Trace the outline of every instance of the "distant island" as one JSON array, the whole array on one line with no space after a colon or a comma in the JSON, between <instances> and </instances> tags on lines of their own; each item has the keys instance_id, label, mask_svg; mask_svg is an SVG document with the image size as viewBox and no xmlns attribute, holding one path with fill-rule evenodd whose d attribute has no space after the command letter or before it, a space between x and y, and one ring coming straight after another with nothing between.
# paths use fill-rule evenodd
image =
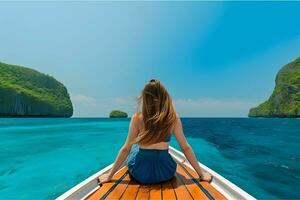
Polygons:
<instances>
[{"instance_id":1,"label":"distant island","mask_svg":"<svg viewBox=\"0 0 300 200\"><path fill-rule=\"evenodd\" d=\"M118 110L113 110L109 115L110 118L127 118L128 116L128 114L126 112Z\"/></svg>"},{"instance_id":2,"label":"distant island","mask_svg":"<svg viewBox=\"0 0 300 200\"><path fill-rule=\"evenodd\" d=\"M270 117L293 118L300 118L300 57L295 60L289 63L282 68L278 73L276 77L276 83L275 88L272 94L269 99L255 108L251 108L249 112L249 117Z\"/></svg>"},{"instance_id":3,"label":"distant island","mask_svg":"<svg viewBox=\"0 0 300 200\"><path fill-rule=\"evenodd\" d=\"M73 113L73 107L66 87L51 76L44 74L32 69L20 66L2 63L0 61L0 117L71 117Z\"/></svg>"}]
</instances>

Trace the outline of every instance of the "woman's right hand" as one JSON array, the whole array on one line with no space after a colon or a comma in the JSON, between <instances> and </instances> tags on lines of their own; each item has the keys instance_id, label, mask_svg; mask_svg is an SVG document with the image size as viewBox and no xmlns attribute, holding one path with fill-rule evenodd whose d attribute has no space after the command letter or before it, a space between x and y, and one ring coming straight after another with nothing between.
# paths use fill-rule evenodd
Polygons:
<instances>
[{"instance_id":1,"label":"woman's right hand","mask_svg":"<svg viewBox=\"0 0 300 200\"><path fill-rule=\"evenodd\" d=\"M102 184L112 181L111 180L110 176L109 178L109 173L105 173L107 174L100 175L98 178L99 185L102 186Z\"/></svg>"},{"instance_id":2,"label":"woman's right hand","mask_svg":"<svg viewBox=\"0 0 300 200\"><path fill-rule=\"evenodd\" d=\"M211 182L213 177L212 176L210 173L206 172L202 172L201 176L200 177L200 181L206 181L210 183Z\"/></svg>"}]
</instances>

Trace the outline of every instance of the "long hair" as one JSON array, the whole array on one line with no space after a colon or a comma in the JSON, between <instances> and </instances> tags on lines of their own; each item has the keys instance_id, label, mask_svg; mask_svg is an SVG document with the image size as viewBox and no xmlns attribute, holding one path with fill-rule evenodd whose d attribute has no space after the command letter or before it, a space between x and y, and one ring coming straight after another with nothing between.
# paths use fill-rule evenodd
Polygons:
<instances>
[{"instance_id":1,"label":"long hair","mask_svg":"<svg viewBox=\"0 0 300 200\"><path fill-rule=\"evenodd\" d=\"M174 124L176 120L176 113L170 96L165 88L159 80L151 79L145 86L140 95L139 100L141 110L143 117L144 124L145 130L138 135L136 142L139 144L148 144L148 145L164 141L166 137L170 135Z\"/></svg>"}]
</instances>

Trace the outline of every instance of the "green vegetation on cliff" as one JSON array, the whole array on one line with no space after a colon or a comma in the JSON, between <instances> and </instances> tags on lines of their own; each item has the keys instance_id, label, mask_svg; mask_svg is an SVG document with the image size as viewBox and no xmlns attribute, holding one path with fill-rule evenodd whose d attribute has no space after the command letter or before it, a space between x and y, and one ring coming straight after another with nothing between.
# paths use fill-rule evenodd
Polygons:
<instances>
[{"instance_id":1,"label":"green vegetation on cliff","mask_svg":"<svg viewBox=\"0 0 300 200\"><path fill-rule=\"evenodd\" d=\"M292 62L284 66L278 73L276 77L276 83L275 88L272 94L269 99L255 108L250 109L249 117L275 117L300 118L300 57Z\"/></svg>"},{"instance_id":2,"label":"green vegetation on cliff","mask_svg":"<svg viewBox=\"0 0 300 200\"><path fill-rule=\"evenodd\" d=\"M111 112L109 116L111 118L127 118L128 116L129 115L125 112L118 110L115 110L111 111Z\"/></svg>"},{"instance_id":3,"label":"green vegetation on cliff","mask_svg":"<svg viewBox=\"0 0 300 200\"><path fill-rule=\"evenodd\" d=\"M24 117L28 116L35 117L70 117L73 113L73 107L68 92L64 85L48 75L43 74L35 70L24 67L2 63L0 61L0 116L9 117Z\"/></svg>"}]
</instances>

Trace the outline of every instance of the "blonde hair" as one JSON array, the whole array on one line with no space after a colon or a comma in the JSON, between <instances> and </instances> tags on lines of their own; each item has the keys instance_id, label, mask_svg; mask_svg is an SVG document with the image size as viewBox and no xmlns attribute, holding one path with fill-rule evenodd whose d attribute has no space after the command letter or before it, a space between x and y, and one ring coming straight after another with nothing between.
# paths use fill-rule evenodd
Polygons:
<instances>
[{"instance_id":1,"label":"blonde hair","mask_svg":"<svg viewBox=\"0 0 300 200\"><path fill-rule=\"evenodd\" d=\"M144 124L145 130L138 135L136 142L139 144L152 144L164 141L171 133L174 124L176 120L176 112L174 107L172 103L172 100L169 94L161 82L158 80L151 79L145 86L141 93L139 99L139 103L143 117Z\"/></svg>"}]
</instances>

